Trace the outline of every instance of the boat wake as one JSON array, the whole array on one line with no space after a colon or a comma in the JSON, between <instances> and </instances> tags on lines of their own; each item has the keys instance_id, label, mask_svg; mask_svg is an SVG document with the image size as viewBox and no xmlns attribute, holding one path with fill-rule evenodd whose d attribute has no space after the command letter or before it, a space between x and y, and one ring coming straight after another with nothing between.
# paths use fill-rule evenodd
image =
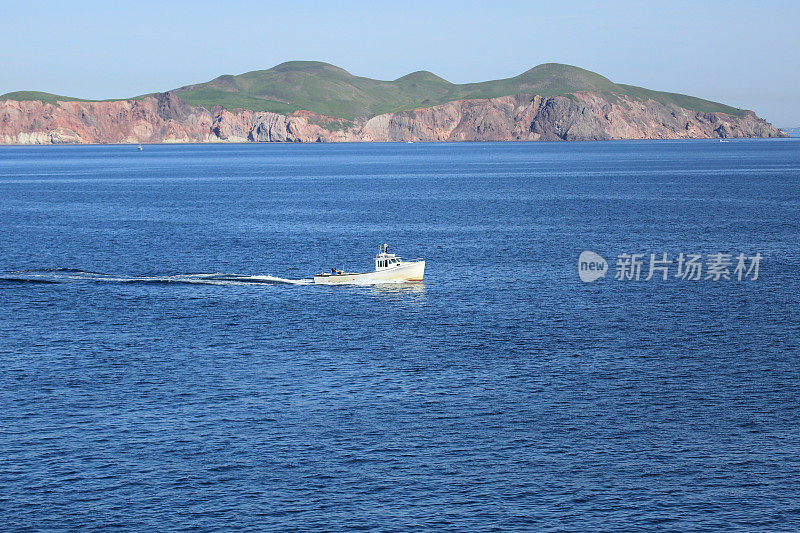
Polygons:
<instances>
[{"instance_id":1,"label":"boat wake","mask_svg":"<svg viewBox=\"0 0 800 533\"><path fill-rule=\"evenodd\" d=\"M0 283L60 283L72 281L125 283L232 285L261 284L306 285L392 286L397 287L419 284L423 278L425 266L425 259L404 260L399 256L388 252L388 244L384 243L375 257L375 271L358 273L333 270L329 273L316 274L313 278L292 279L268 275L249 275L222 273L183 274L159 276L128 276L104 273L71 268L45 268L18 270L7 272L0 271Z\"/></svg>"},{"instance_id":2,"label":"boat wake","mask_svg":"<svg viewBox=\"0 0 800 533\"><path fill-rule=\"evenodd\" d=\"M160 276L127 276L102 273L66 268L50 268L46 269L26 269L0 273L0 283L63 283L76 281L122 283L176 284L233 285L266 284L309 285L313 284L313 279L291 279L267 275L246 275L219 273L207 273Z\"/></svg>"}]
</instances>

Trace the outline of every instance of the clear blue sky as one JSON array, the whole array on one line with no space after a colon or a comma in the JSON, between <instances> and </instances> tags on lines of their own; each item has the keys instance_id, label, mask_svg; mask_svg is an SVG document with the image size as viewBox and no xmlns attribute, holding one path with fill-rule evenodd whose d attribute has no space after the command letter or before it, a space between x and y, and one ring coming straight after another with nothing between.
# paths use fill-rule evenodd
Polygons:
<instances>
[{"instance_id":1,"label":"clear blue sky","mask_svg":"<svg viewBox=\"0 0 800 533\"><path fill-rule=\"evenodd\" d=\"M414 70L429 70L455 83L510 77L543 62L568 63L601 73L613 81L688 94L752 109L778 126L800 126L800 1L695 1L483 2L352 1L348 2L234 2L176 1L76 2L5 2L2 11L0 94L16 90L37 90L85 98L120 98L205 81L222 74L236 74L296 59L325 60L356 74L381 79L394 79Z\"/></svg>"}]
</instances>

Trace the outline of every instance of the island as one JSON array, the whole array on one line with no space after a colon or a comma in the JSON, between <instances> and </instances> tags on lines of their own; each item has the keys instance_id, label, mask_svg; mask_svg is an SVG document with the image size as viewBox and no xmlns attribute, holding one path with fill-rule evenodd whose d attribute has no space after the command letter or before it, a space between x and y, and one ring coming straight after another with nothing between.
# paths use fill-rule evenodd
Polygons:
<instances>
[{"instance_id":1,"label":"island","mask_svg":"<svg viewBox=\"0 0 800 533\"><path fill-rule=\"evenodd\" d=\"M354 75L334 65L312 61L290 61L268 69L236 75L225 75L203 83L121 100L92 101L33 91L21 91L0 95L0 144L166 143L325 142L532 141L595 141L619 139L676 139L786 137L784 133L750 111L695 97L615 83L596 73L573 66L554 63L542 64L514 77L477 83L455 84L424 70L388 82Z\"/></svg>"}]
</instances>

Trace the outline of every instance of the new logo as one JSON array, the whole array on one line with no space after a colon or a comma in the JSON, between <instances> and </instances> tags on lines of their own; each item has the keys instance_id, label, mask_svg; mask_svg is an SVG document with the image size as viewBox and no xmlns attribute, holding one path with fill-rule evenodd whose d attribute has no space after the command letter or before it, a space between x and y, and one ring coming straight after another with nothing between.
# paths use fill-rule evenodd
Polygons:
<instances>
[{"instance_id":1,"label":"new logo","mask_svg":"<svg viewBox=\"0 0 800 533\"><path fill-rule=\"evenodd\" d=\"M592 251L583 251L580 255L578 261L578 271L581 281L586 282L592 282L599 278L604 277L608 269L608 265L604 258Z\"/></svg>"}]
</instances>

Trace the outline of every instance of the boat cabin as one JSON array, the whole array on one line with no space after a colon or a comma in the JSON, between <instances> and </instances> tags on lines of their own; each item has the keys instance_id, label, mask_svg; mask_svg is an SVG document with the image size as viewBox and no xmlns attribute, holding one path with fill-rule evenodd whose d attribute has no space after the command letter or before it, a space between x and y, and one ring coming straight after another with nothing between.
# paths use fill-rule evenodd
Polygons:
<instances>
[{"instance_id":1,"label":"boat cabin","mask_svg":"<svg viewBox=\"0 0 800 533\"><path fill-rule=\"evenodd\" d=\"M378 255L374 258L375 262L375 270L378 271L398 266L402 263L402 258L393 254L388 253L388 244L383 244L380 249Z\"/></svg>"}]
</instances>

